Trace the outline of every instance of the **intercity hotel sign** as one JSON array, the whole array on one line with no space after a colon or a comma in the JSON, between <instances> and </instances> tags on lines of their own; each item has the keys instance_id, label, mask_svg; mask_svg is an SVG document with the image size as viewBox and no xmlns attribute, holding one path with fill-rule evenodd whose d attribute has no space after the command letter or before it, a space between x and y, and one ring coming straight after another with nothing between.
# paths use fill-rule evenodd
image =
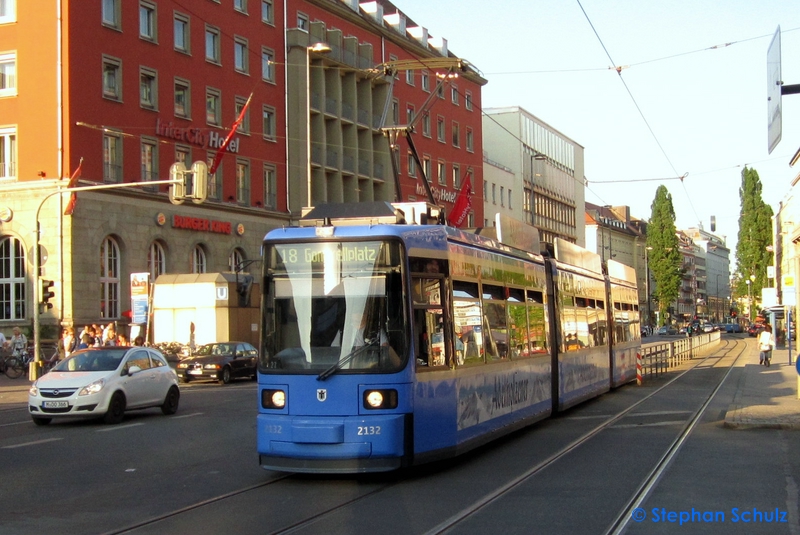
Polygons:
<instances>
[{"instance_id":1,"label":"intercity hotel sign","mask_svg":"<svg viewBox=\"0 0 800 535\"><path fill-rule=\"evenodd\" d=\"M178 127L171 121L163 121L159 118L156 119L156 135L168 138L173 140L198 146L207 149L216 149L220 148L227 133L193 127ZM226 149L226 153L239 153L239 137L236 137L231 140Z\"/></svg>"}]
</instances>

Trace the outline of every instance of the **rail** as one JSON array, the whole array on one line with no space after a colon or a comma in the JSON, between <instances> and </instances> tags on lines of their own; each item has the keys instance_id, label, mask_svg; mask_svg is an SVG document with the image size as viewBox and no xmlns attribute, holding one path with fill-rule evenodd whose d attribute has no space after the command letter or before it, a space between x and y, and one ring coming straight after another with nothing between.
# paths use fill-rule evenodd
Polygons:
<instances>
[{"instance_id":1,"label":"rail","mask_svg":"<svg viewBox=\"0 0 800 535\"><path fill-rule=\"evenodd\" d=\"M702 354L708 349L719 344L721 339L721 332L697 334L693 336L667 342L658 342L642 346L641 350L642 362L642 374L645 378L659 375L684 362Z\"/></svg>"}]
</instances>

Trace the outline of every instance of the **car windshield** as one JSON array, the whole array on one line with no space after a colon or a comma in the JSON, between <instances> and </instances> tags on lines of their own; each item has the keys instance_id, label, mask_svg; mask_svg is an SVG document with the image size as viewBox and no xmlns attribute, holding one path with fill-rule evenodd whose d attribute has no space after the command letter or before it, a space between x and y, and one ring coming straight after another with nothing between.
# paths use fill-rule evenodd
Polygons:
<instances>
[{"instance_id":1,"label":"car windshield","mask_svg":"<svg viewBox=\"0 0 800 535\"><path fill-rule=\"evenodd\" d=\"M113 371L118 368L126 351L124 350L90 350L76 353L59 363L53 370L62 372Z\"/></svg>"},{"instance_id":2,"label":"car windshield","mask_svg":"<svg viewBox=\"0 0 800 535\"><path fill-rule=\"evenodd\" d=\"M196 350L194 354L200 356L219 355L223 355L232 354L234 351L235 344L208 344L200 347Z\"/></svg>"}]
</instances>

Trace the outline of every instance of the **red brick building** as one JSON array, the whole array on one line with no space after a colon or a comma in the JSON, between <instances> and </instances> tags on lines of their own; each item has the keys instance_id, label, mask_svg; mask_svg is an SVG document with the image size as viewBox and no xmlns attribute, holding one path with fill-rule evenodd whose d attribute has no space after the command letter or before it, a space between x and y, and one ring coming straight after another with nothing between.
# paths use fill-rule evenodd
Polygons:
<instances>
[{"instance_id":1,"label":"red brick building","mask_svg":"<svg viewBox=\"0 0 800 535\"><path fill-rule=\"evenodd\" d=\"M301 207L322 202L395 200L391 153L382 127L407 124L416 115L413 139L436 194L447 211L468 174L475 194L470 222L482 221L481 87L486 81L469 65L458 62L445 40L435 38L388 2L343 0L0 0L0 267L0 330L31 323L38 275L33 272L37 223L41 248L41 277L56 281L54 308L42 311L44 325L121 321L130 307L130 274L227 272L258 256L261 240L268 229L297 220ZM210 161L249 98L244 118L209 185L209 198L204 204L171 204L164 185L146 186L147 182L167 179L174 162ZM398 137L397 146L401 200L425 200L405 136ZM61 193L80 162L80 186L138 184L145 186L81 192L73 215L63 215L69 195ZM448 76L439 93L435 90L440 76Z\"/></svg>"}]
</instances>

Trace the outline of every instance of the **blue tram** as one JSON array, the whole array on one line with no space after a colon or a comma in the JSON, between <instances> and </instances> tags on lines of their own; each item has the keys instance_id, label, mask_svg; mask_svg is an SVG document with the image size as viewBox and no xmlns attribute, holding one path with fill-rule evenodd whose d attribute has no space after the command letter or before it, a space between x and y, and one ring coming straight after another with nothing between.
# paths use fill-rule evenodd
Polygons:
<instances>
[{"instance_id":1,"label":"blue tram","mask_svg":"<svg viewBox=\"0 0 800 535\"><path fill-rule=\"evenodd\" d=\"M257 447L261 465L268 469L316 473L386 471L456 455L635 379L636 355L640 347L638 301L634 271L610 259L605 271L598 255L558 239L550 254L538 254L538 240L476 234L437 224L436 207L422 203L362 203L316 207L303 218L300 226L268 232L263 245L262 315L258 386Z\"/></svg>"}]
</instances>

